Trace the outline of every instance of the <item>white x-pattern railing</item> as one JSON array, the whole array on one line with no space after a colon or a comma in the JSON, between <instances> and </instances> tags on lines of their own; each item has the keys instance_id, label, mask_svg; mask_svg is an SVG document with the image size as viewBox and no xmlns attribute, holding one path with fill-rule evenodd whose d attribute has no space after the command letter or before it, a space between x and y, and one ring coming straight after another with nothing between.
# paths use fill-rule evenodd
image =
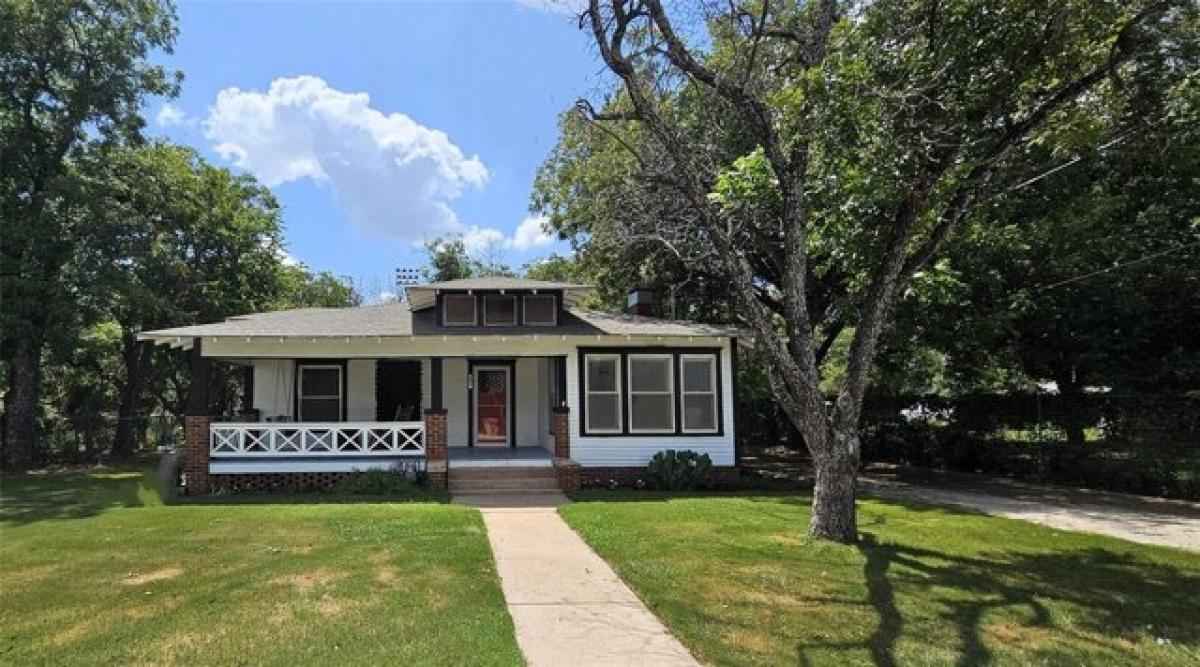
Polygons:
<instances>
[{"instance_id":1,"label":"white x-pattern railing","mask_svg":"<svg viewBox=\"0 0 1200 667\"><path fill-rule=\"evenodd\" d=\"M302 456L425 456L424 422L412 422L371 422L235 423L227 422L213 423L210 428L210 455L214 457Z\"/></svg>"}]
</instances>

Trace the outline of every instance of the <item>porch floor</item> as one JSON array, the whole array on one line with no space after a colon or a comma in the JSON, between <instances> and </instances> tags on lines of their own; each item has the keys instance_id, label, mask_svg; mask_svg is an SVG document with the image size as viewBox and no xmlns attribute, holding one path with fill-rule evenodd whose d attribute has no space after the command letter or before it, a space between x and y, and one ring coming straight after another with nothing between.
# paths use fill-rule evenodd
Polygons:
<instances>
[{"instance_id":1,"label":"porch floor","mask_svg":"<svg viewBox=\"0 0 1200 667\"><path fill-rule=\"evenodd\" d=\"M552 467L551 453L542 447L532 446L513 447L448 447L448 467Z\"/></svg>"}]
</instances>

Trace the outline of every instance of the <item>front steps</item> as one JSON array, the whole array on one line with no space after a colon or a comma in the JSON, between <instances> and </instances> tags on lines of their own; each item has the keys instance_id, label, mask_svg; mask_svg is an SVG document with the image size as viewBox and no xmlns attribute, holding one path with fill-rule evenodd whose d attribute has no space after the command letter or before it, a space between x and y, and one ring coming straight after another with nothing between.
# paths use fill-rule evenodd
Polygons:
<instances>
[{"instance_id":1,"label":"front steps","mask_svg":"<svg viewBox=\"0 0 1200 667\"><path fill-rule=\"evenodd\" d=\"M560 492L554 467L540 466L506 466L504 467L451 467L448 472L449 492L459 495L555 494Z\"/></svg>"}]
</instances>

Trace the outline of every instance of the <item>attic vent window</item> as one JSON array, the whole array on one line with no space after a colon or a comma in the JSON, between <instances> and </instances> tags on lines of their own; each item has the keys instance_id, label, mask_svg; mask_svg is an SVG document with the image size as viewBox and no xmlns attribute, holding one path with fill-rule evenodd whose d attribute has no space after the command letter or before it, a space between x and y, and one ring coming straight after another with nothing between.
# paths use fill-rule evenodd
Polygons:
<instances>
[{"instance_id":1,"label":"attic vent window","mask_svg":"<svg viewBox=\"0 0 1200 667\"><path fill-rule=\"evenodd\" d=\"M452 294L443 296L443 321L448 326L472 326L476 324L476 313L475 296L466 294Z\"/></svg>"},{"instance_id":2,"label":"attic vent window","mask_svg":"<svg viewBox=\"0 0 1200 667\"><path fill-rule=\"evenodd\" d=\"M554 295L528 295L523 298L523 306L524 324L534 326L554 326L556 322L556 300Z\"/></svg>"},{"instance_id":3,"label":"attic vent window","mask_svg":"<svg viewBox=\"0 0 1200 667\"><path fill-rule=\"evenodd\" d=\"M516 297L511 295L485 295L484 300L484 324L490 326L516 325Z\"/></svg>"}]
</instances>

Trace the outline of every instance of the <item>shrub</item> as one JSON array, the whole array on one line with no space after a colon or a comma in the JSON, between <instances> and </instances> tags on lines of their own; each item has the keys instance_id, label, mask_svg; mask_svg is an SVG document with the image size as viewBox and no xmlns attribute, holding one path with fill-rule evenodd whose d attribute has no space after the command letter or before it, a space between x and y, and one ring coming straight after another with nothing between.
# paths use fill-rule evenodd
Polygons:
<instances>
[{"instance_id":1,"label":"shrub","mask_svg":"<svg viewBox=\"0 0 1200 667\"><path fill-rule=\"evenodd\" d=\"M333 492L354 495L364 495L379 496L405 494L413 491L417 487L417 483L408 472L398 469L374 469L362 471L354 471L339 482L334 488Z\"/></svg>"},{"instance_id":2,"label":"shrub","mask_svg":"<svg viewBox=\"0 0 1200 667\"><path fill-rule=\"evenodd\" d=\"M713 470L711 458L706 454L699 454L690 450L665 450L654 455L648 466L648 482L653 488L661 490L688 490L705 489L711 487Z\"/></svg>"}]
</instances>

